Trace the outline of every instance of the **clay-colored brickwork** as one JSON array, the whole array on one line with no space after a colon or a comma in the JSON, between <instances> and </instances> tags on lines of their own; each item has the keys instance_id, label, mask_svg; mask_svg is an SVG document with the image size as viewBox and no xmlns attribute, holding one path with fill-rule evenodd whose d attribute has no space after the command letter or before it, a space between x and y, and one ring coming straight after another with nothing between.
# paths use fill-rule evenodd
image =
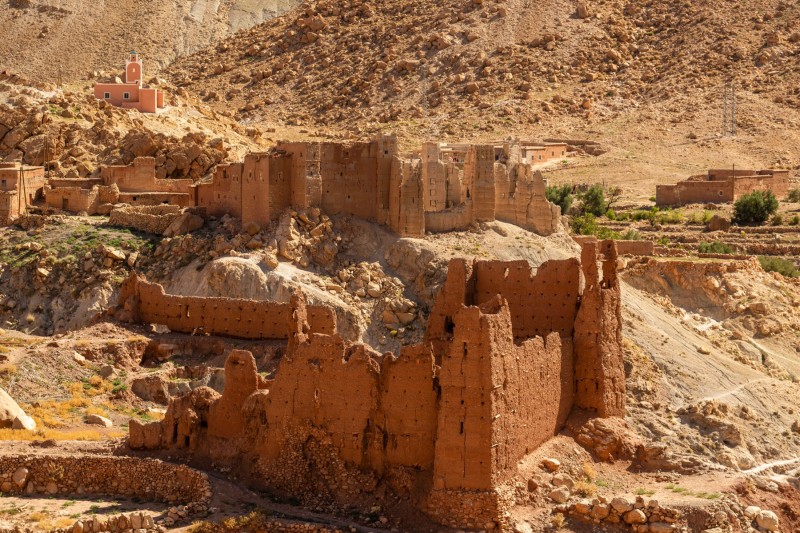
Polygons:
<instances>
[{"instance_id":1,"label":"clay-colored brickwork","mask_svg":"<svg viewBox=\"0 0 800 533\"><path fill-rule=\"evenodd\" d=\"M248 339L287 339L290 331L291 304L223 298L167 295L162 286L142 280L133 271L121 288L119 301L124 310L122 315L136 322L166 325L172 331L188 333L197 332ZM308 306L308 319L311 331L333 335L336 330L335 312L330 308L322 306Z\"/></svg>"},{"instance_id":2,"label":"clay-colored brickwork","mask_svg":"<svg viewBox=\"0 0 800 533\"><path fill-rule=\"evenodd\" d=\"M126 203L139 206L153 206L166 204L183 207L195 206L195 196L192 179L160 179L156 177L155 159L151 157L138 157L128 166L108 166L100 168L99 177L76 179L51 179L43 191L48 207L73 212L85 211L89 214L97 214L103 211L101 206L122 203ZM103 212L108 213L110 209Z\"/></svg>"},{"instance_id":3,"label":"clay-colored brickwork","mask_svg":"<svg viewBox=\"0 0 800 533\"><path fill-rule=\"evenodd\" d=\"M693 176L674 185L659 185L656 189L656 204L660 206L669 205L682 205L694 203L720 203L733 202L743 195L760 190L770 190L779 198L785 197L789 189L789 171L784 170L710 169L706 175Z\"/></svg>"},{"instance_id":4,"label":"clay-colored brickwork","mask_svg":"<svg viewBox=\"0 0 800 533\"><path fill-rule=\"evenodd\" d=\"M461 156L436 143L425 143L421 159L399 157L395 136L378 136L374 141L354 143L279 143L269 153L248 155L243 162L219 166L212 180L196 184L196 204L216 216L227 214L264 225L288 208L321 207L326 213L352 215L384 225L403 236L421 236L427 231L447 231L464 229L477 222L499 220L510 222L544 235L556 232L561 223L559 208L545 200L545 180L528 162L529 151L519 145L482 145L461 147L465 161L461 170Z\"/></svg>"},{"instance_id":5,"label":"clay-colored brickwork","mask_svg":"<svg viewBox=\"0 0 800 533\"><path fill-rule=\"evenodd\" d=\"M349 343L332 332L314 332L312 310L298 293L287 307L283 333L288 346L273 381L259 378L254 357L248 352L232 352L227 362L224 394L202 387L171 401L165 420L147 425L131 424L130 445L138 449L177 448L235 467L245 455L254 461L247 473L253 484L304 500L327 498L343 502L373 492L383 479L399 492L433 481L425 509L437 520L461 527L482 527L491 522L501 525L514 493L508 489L521 459L560 431L575 406L606 416L624 415L625 382L623 373L616 254L613 243L587 243L581 260L549 261L534 272L526 262L451 261L447 279L432 310L426 337L420 345L405 347L399 355L377 353L366 345ZM162 310L171 308L159 287L148 286ZM130 302L130 283L123 287L122 301ZM138 283L140 315L145 286ZM136 312L136 306L128 304L124 312Z\"/></svg>"},{"instance_id":6,"label":"clay-colored brickwork","mask_svg":"<svg viewBox=\"0 0 800 533\"><path fill-rule=\"evenodd\" d=\"M0 163L0 224L8 224L20 216L27 214L29 207L43 197L43 191L45 183L45 177L44 168L13 163Z\"/></svg>"}]
</instances>

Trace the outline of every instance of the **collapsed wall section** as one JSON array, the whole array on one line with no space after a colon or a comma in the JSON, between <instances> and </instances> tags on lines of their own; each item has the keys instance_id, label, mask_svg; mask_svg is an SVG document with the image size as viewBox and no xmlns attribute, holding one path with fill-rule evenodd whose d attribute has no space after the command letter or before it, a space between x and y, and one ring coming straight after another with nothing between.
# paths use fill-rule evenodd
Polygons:
<instances>
[{"instance_id":1,"label":"collapsed wall section","mask_svg":"<svg viewBox=\"0 0 800 533\"><path fill-rule=\"evenodd\" d=\"M625 416L625 375L622 350L622 327L620 287L616 269L617 253L615 241L587 241L582 244L582 264L586 285L576 320L574 340L575 360L576 406L596 412L601 417ZM597 261L599 256L602 263L602 271L598 270Z\"/></svg>"}]
</instances>

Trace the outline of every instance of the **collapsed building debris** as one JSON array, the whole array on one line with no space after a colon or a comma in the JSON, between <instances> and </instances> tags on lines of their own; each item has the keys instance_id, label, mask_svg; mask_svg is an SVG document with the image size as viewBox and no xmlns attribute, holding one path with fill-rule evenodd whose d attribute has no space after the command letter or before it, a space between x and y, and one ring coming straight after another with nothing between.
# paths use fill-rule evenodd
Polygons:
<instances>
[{"instance_id":1,"label":"collapsed building debris","mask_svg":"<svg viewBox=\"0 0 800 533\"><path fill-rule=\"evenodd\" d=\"M451 260L446 283L437 297L423 343L383 355L362 344L350 343L330 331L314 332L313 319L303 295L295 292L283 326L288 338L288 348L272 381L260 377L250 352L232 351L226 363L224 394L202 387L171 401L165 420L148 424L131 421L129 445L136 449L176 449L232 467L247 463L247 472L241 472L252 484L306 501L356 502L382 482L395 492L412 493L412 487L428 486L415 503L440 523L461 527L503 526L514 498L512 485L518 461L559 432L574 408L603 417L624 416L625 395L619 291L614 243L585 242L581 259L547 261L534 273L526 261L511 262ZM134 280L141 320L149 320L153 304L165 309L162 292ZM189 312L194 322L215 321L214 314ZM131 290L124 290L120 303L130 312ZM230 307L243 309L243 302L228 301ZM239 326L248 327L241 316Z\"/></svg>"}]
</instances>

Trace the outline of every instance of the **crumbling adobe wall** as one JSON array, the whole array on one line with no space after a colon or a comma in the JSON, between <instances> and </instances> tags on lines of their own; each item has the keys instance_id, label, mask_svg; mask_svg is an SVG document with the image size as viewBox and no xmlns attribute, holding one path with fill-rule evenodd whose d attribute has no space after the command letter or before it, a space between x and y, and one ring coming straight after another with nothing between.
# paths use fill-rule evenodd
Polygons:
<instances>
[{"instance_id":1,"label":"crumbling adobe wall","mask_svg":"<svg viewBox=\"0 0 800 533\"><path fill-rule=\"evenodd\" d=\"M425 229L425 216L423 202L423 188L421 164L417 161L408 161L394 158L391 169L390 180L390 190L393 191L389 199L389 227L401 236L415 237L424 235Z\"/></svg>"},{"instance_id":2,"label":"crumbling adobe wall","mask_svg":"<svg viewBox=\"0 0 800 533\"><path fill-rule=\"evenodd\" d=\"M772 191L777 198L783 198L789 193L789 183L788 172L781 172L774 175L739 177L734 180L734 200L742 196L757 191Z\"/></svg>"},{"instance_id":3,"label":"crumbling adobe wall","mask_svg":"<svg viewBox=\"0 0 800 533\"><path fill-rule=\"evenodd\" d=\"M579 407L593 411L602 417L612 417L625 416L625 376L622 351L622 327L620 286L616 269L617 258L616 241L590 242L583 243L581 261L586 285L575 325L574 345L575 355L575 378L577 389L575 403ZM602 271L598 270L597 261L601 253Z\"/></svg>"},{"instance_id":4,"label":"crumbling adobe wall","mask_svg":"<svg viewBox=\"0 0 800 533\"><path fill-rule=\"evenodd\" d=\"M680 182L675 185L658 185L656 191L656 205L681 205L695 203L704 203L711 202L715 203L730 202L734 200L734 186L732 178L721 181L686 181Z\"/></svg>"},{"instance_id":5,"label":"crumbling adobe wall","mask_svg":"<svg viewBox=\"0 0 800 533\"><path fill-rule=\"evenodd\" d=\"M526 262L451 261L447 280L436 301L424 342L384 356L361 344L350 344L337 335L310 331L310 309L300 295L293 296L284 330L289 344L273 381L260 380L253 356L246 352L233 352L226 364L226 387L222 396L207 388L197 388L186 396L172 400L164 420L146 425L131 423L130 445L136 449L182 448L213 461L233 465L248 463L247 473L258 486L307 501L334 500L352 502L373 493L383 480L394 490L411 493L413 487L430 486L426 509L437 521L459 527L504 527L505 512L514 500L512 483L519 460L561 430L574 405L597 411L602 416L625 414L616 254L612 243L592 243L583 254L584 270L577 259L546 262L534 275ZM596 260L602 252L603 276L601 281ZM551 299L564 306L538 305Z\"/></svg>"},{"instance_id":6,"label":"crumbling adobe wall","mask_svg":"<svg viewBox=\"0 0 800 533\"><path fill-rule=\"evenodd\" d=\"M470 146L464 168L464 173L467 190L467 198L473 199L473 211L476 221L495 221L496 211L495 184L494 174L495 158L495 150L493 146L487 145Z\"/></svg>"},{"instance_id":7,"label":"crumbling adobe wall","mask_svg":"<svg viewBox=\"0 0 800 533\"><path fill-rule=\"evenodd\" d=\"M133 271L120 290L119 306L124 308L131 320L139 322L164 325L173 331L188 333L202 331L206 333L248 339L286 339L290 330L291 304L223 298L167 295L161 285L144 281ZM309 306L309 331L334 335L336 329L336 318L333 310L323 306Z\"/></svg>"},{"instance_id":8,"label":"crumbling adobe wall","mask_svg":"<svg viewBox=\"0 0 800 533\"><path fill-rule=\"evenodd\" d=\"M48 186L45 189L45 198L47 206L56 209L62 209L73 212L85 211L90 214L95 213L98 201L98 187L96 186L91 189L82 189L78 187L72 187L52 188Z\"/></svg>"},{"instance_id":9,"label":"crumbling adobe wall","mask_svg":"<svg viewBox=\"0 0 800 533\"><path fill-rule=\"evenodd\" d=\"M122 192L136 192L145 193L150 192L181 193L188 194L193 183L192 179L156 179L156 162L154 157L137 157L129 166L107 166L101 168L100 175L105 185L117 185Z\"/></svg>"},{"instance_id":10,"label":"crumbling adobe wall","mask_svg":"<svg viewBox=\"0 0 800 533\"><path fill-rule=\"evenodd\" d=\"M528 262L523 260L511 262L477 262L476 267L476 280L474 301L479 304L487 301L496 294L501 294L509 303L515 339L527 339L535 336L546 337L550 332L557 331L563 337L572 338L581 292L581 265L577 259L547 261L541 265L535 273Z\"/></svg>"},{"instance_id":11,"label":"crumbling adobe wall","mask_svg":"<svg viewBox=\"0 0 800 533\"><path fill-rule=\"evenodd\" d=\"M425 226L425 230L429 232L446 232L463 230L469 228L475 221L472 209L472 202L470 201L462 205L442 211L428 211L424 213Z\"/></svg>"},{"instance_id":12,"label":"crumbling adobe wall","mask_svg":"<svg viewBox=\"0 0 800 533\"><path fill-rule=\"evenodd\" d=\"M539 171L534 172L532 166L524 162L519 145L505 145L504 150L504 162L495 163L495 186L496 218L516 225L545 236L555 233L560 227L561 208L546 199L546 186L543 175Z\"/></svg>"}]
</instances>

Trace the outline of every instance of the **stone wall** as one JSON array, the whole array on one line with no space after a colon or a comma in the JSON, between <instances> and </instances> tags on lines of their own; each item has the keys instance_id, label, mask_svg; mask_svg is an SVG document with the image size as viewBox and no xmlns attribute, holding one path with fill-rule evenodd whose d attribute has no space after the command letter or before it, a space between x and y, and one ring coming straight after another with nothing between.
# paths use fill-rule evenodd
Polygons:
<instances>
[{"instance_id":1,"label":"stone wall","mask_svg":"<svg viewBox=\"0 0 800 533\"><path fill-rule=\"evenodd\" d=\"M447 280L436 300L423 343L403 348L400 354L380 354L365 345L349 343L330 331L313 331L313 309L296 293L281 320L288 347L273 381L259 378L254 358L249 352L232 352L226 365L226 386L222 395L204 387L171 401L165 420L150 424L130 423L130 446L147 449L183 449L198 456L235 466L248 456L248 479L260 487L305 501L336 500L343 502L363 500L383 481L401 493L432 482L425 509L437 520L462 527L501 525L512 497L505 487L513 481L519 460L560 431L575 406L606 416L624 415L625 382L622 370L621 327L614 243L587 244L583 258L547 262L534 273L526 262L451 261ZM159 306L148 313L171 309L159 287L148 286ZM263 335L260 324L251 324L253 335ZM140 299L154 297L139 287Z\"/></svg>"},{"instance_id":2,"label":"stone wall","mask_svg":"<svg viewBox=\"0 0 800 533\"><path fill-rule=\"evenodd\" d=\"M130 276L123 284L120 291L119 304L123 309L119 316L137 322L166 325L172 331L187 333L203 332L208 334L250 339L287 339L290 331L290 321L293 311L292 304L224 298L167 295L161 285L144 281L133 271ZM308 306L308 322L312 332L333 335L337 329L334 309L323 306Z\"/></svg>"},{"instance_id":3,"label":"stone wall","mask_svg":"<svg viewBox=\"0 0 800 533\"><path fill-rule=\"evenodd\" d=\"M23 496L89 496L137 498L147 501L186 506L187 515L207 510L212 495L208 477L202 473L182 465L163 462L159 460L117 456L47 456L37 455L19 456L0 455L0 492ZM81 531L103 532L130 529L133 522L138 530L157 531L152 517L136 513L116 517L96 517L78 520L74 526L63 530L68 532ZM120 529L119 524L128 525Z\"/></svg>"}]
</instances>

